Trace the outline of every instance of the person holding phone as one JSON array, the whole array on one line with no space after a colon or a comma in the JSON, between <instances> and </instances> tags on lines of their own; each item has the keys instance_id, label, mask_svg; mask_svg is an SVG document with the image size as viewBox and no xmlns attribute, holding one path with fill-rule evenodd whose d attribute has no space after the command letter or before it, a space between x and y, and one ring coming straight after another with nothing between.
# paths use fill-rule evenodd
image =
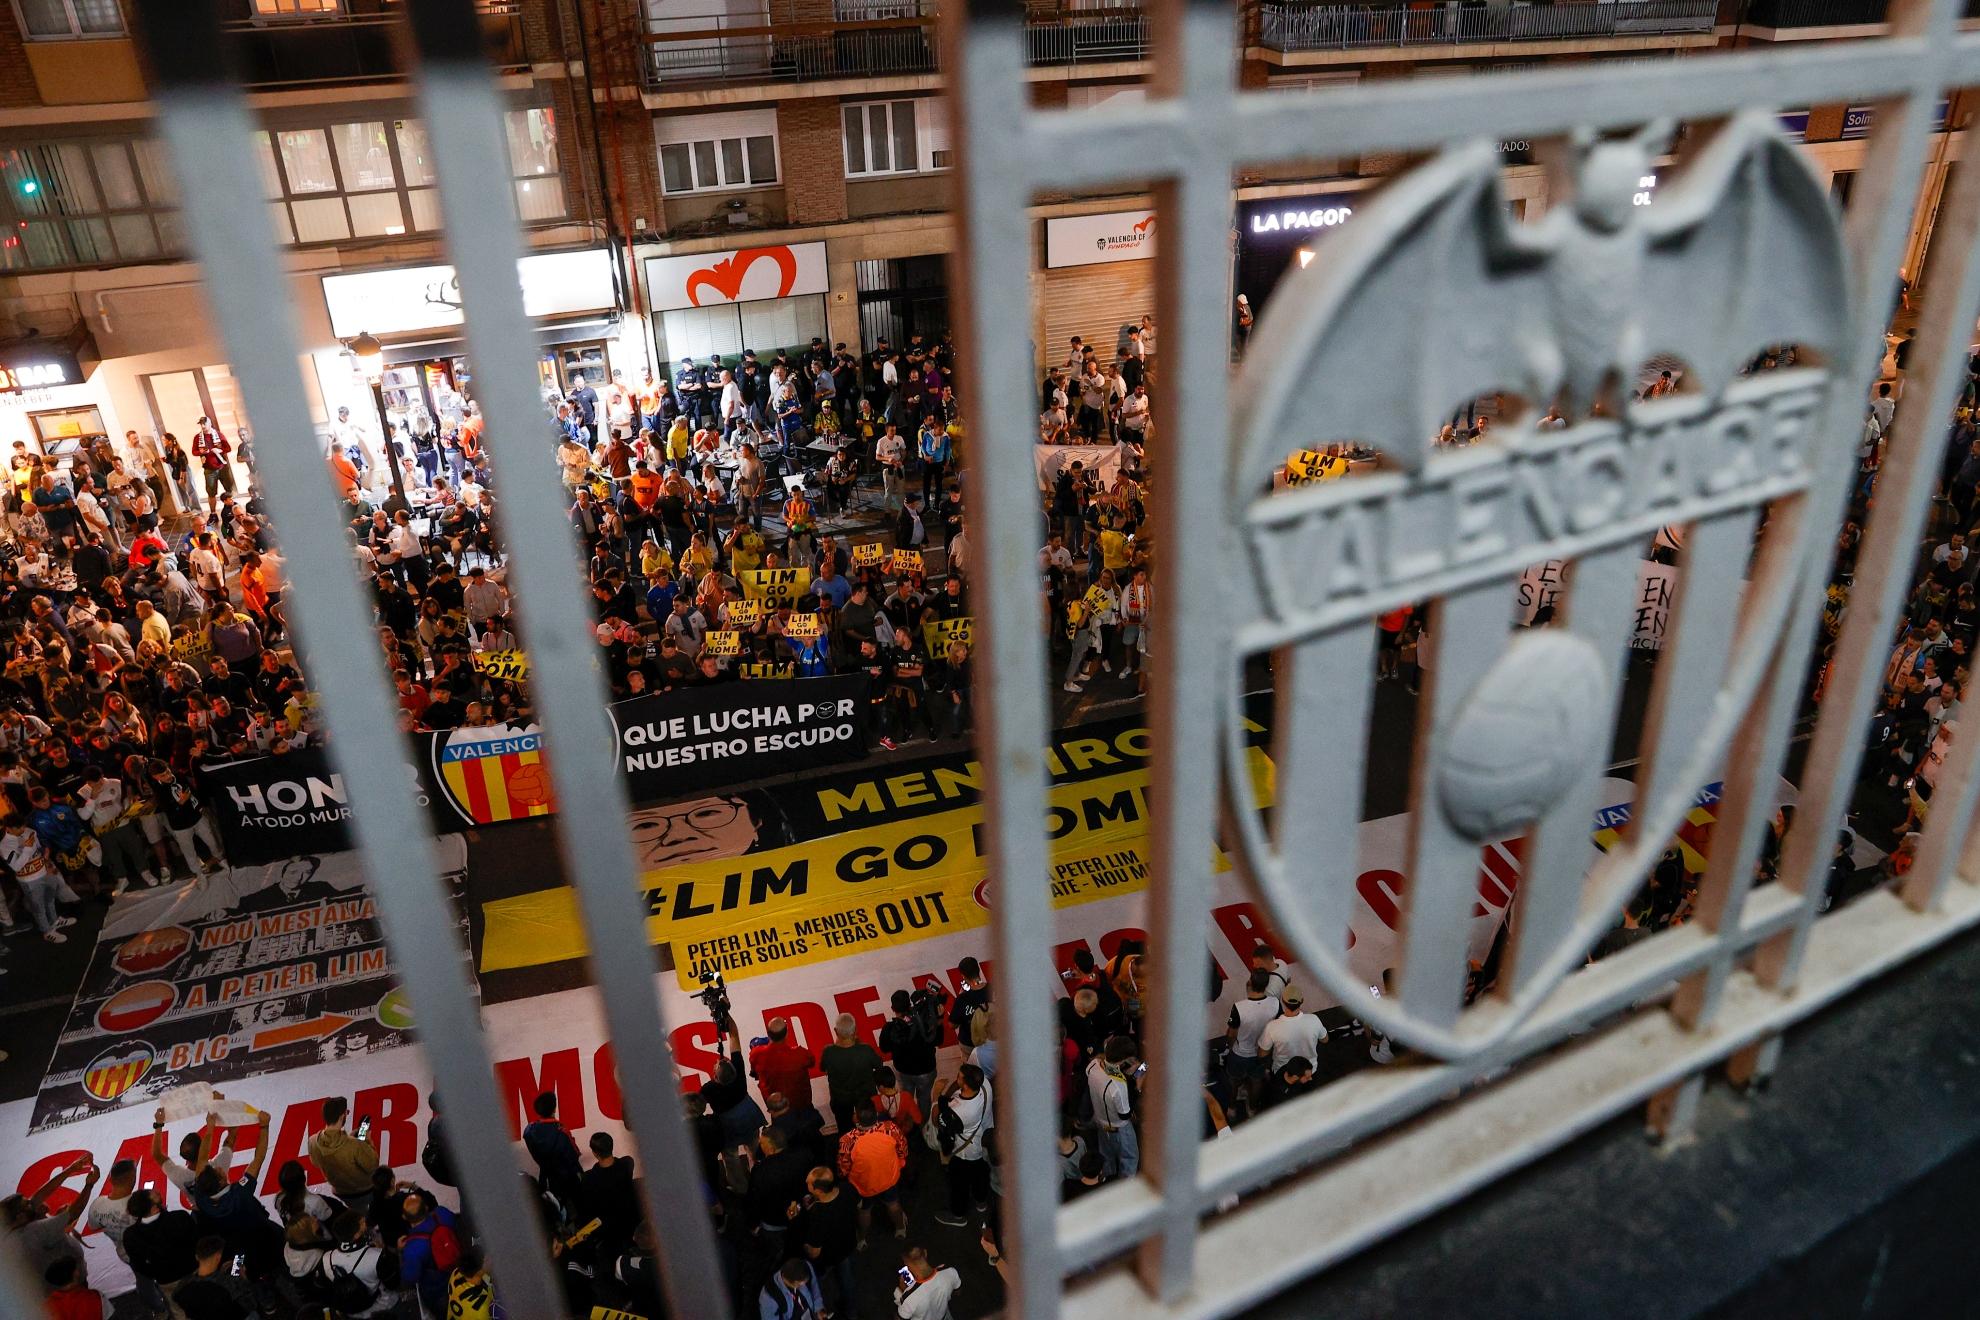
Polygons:
<instances>
[{"instance_id":1,"label":"person holding phone","mask_svg":"<svg viewBox=\"0 0 1980 1320\"><path fill-rule=\"evenodd\" d=\"M759 1296L759 1312L762 1320L828 1320L832 1313L826 1310L816 1273L810 1263L802 1257L792 1257L785 1262L763 1287Z\"/></svg>"},{"instance_id":2,"label":"person holding phone","mask_svg":"<svg viewBox=\"0 0 1980 1320\"><path fill-rule=\"evenodd\" d=\"M960 1274L954 1267L933 1265L923 1247L912 1246L904 1250L898 1276L900 1281L893 1294L899 1320L951 1320L950 1301L961 1288Z\"/></svg>"},{"instance_id":3,"label":"person holding phone","mask_svg":"<svg viewBox=\"0 0 1980 1320\"><path fill-rule=\"evenodd\" d=\"M323 1111L326 1126L311 1137L308 1148L310 1159L323 1174L336 1196L349 1207L361 1209L368 1204L372 1191L372 1176L379 1164L378 1153L368 1140L369 1120L362 1124L355 1136L346 1130L350 1112L348 1099L335 1095L324 1102Z\"/></svg>"}]
</instances>

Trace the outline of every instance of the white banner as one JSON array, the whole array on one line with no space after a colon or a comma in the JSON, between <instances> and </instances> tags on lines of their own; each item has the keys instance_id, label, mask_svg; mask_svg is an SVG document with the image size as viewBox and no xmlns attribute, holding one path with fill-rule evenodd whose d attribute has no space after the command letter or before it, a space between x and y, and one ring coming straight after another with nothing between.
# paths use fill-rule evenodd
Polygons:
<instances>
[{"instance_id":1,"label":"white banner","mask_svg":"<svg viewBox=\"0 0 1980 1320\"><path fill-rule=\"evenodd\" d=\"M1674 567L1645 560L1640 562L1633 597L1633 623L1630 645L1636 649L1662 650L1678 570ZM1516 587L1516 622L1522 626L1531 624L1538 610L1546 606L1560 608L1568 561L1556 559L1544 561L1526 569Z\"/></svg>"},{"instance_id":2,"label":"white banner","mask_svg":"<svg viewBox=\"0 0 1980 1320\"><path fill-rule=\"evenodd\" d=\"M1103 485L1110 485L1119 472L1125 457L1125 447L1117 445L1038 445L1034 447L1038 483L1041 490L1051 490L1060 471L1075 461L1081 462L1086 473L1100 473Z\"/></svg>"},{"instance_id":3,"label":"white banner","mask_svg":"<svg viewBox=\"0 0 1980 1320\"><path fill-rule=\"evenodd\" d=\"M1055 268L1151 259L1155 253L1156 214L1152 209L1046 219L1045 224L1046 267Z\"/></svg>"},{"instance_id":4,"label":"white banner","mask_svg":"<svg viewBox=\"0 0 1980 1320\"><path fill-rule=\"evenodd\" d=\"M826 293L828 286L825 243L777 244L719 252L650 258L645 262L652 310L665 311Z\"/></svg>"},{"instance_id":5,"label":"white banner","mask_svg":"<svg viewBox=\"0 0 1980 1320\"><path fill-rule=\"evenodd\" d=\"M341 340L366 331L374 335L391 335L457 327L463 323L458 275L451 265L432 265L328 275L321 278L332 331ZM610 254L602 248L546 253L524 256L517 265L527 315L538 318L612 309L616 305Z\"/></svg>"}]
</instances>

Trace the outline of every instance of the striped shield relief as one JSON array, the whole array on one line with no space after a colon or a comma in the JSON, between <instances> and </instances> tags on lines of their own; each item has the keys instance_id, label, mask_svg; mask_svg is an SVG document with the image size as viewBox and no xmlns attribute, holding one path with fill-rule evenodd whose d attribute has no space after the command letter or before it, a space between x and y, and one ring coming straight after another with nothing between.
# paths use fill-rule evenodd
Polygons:
<instances>
[{"instance_id":1,"label":"striped shield relief","mask_svg":"<svg viewBox=\"0 0 1980 1320\"><path fill-rule=\"evenodd\" d=\"M117 1101L143 1078L157 1060L152 1046L140 1041L118 1046L101 1054L84 1069L83 1088L92 1098L107 1103Z\"/></svg>"},{"instance_id":2,"label":"striped shield relief","mask_svg":"<svg viewBox=\"0 0 1980 1320\"><path fill-rule=\"evenodd\" d=\"M543 763L540 733L534 725L521 729L502 726L457 729L433 742L434 774L450 804L469 824L488 824L550 813L554 810L548 767Z\"/></svg>"},{"instance_id":3,"label":"striped shield relief","mask_svg":"<svg viewBox=\"0 0 1980 1320\"><path fill-rule=\"evenodd\" d=\"M1822 187L1763 114L1728 120L1646 207L1632 193L1670 128L1579 144L1575 196L1532 224L1512 219L1490 143L1449 151L1396 180L1281 285L1253 340L1235 393L1243 451L1229 499L1249 577L1235 632L1238 665L1269 655L1279 696L1276 810L1256 812L1233 791L1248 783L1235 704L1226 723L1226 802L1238 859L1287 939L1333 997L1376 1029L1439 1058L1467 1057L1504 1040L1586 955L1692 811L1767 673L1798 581L1820 558L1808 519L1778 516L1801 498L1815 469L1833 359L1847 337L1842 238ZM1379 618L1406 606L1425 622L1407 844L1393 966L1358 965L1348 951ZM1660 529L1682 548L1629 824L1597 846L1592 837L1636 615L1638 569ZM1509 940L1492 1013L1464 1012L1477 906L1513 885L1506 860L1518 860ZM1266 490L1290 456L1352 441L1379 452L1375 470ZM1550 626L1515 628L1515 590L1523 570L1550 559L1568 563L1560 615ZM1432 444L1456 407L1495 393L1509 400L1496 425L1474 444ZM1680 363L1678 390L1638 397L1638 375L1651 360Z\"/></svg>"}]
</instances>

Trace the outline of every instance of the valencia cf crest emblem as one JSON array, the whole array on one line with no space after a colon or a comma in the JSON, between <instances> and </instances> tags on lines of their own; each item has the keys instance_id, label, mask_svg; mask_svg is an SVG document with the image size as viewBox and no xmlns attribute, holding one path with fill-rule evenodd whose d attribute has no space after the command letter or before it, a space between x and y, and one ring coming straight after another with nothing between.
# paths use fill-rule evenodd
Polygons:
<instances>
[{"instance_id":1,"label":"valencia cf crest emblem","mask_svg":"<svg viewBox=\"0 0 1980 1320\"><path fill-rule=\"evenodd\" d=\"M84 1090L91 1098L106 1103L114 1103L130 1091L150 1070L156 1061L155 1051L146 1043L139 1041L119 1045L99 1055L84 1068L82 1081Z\"/></svg>"},{"instance_id":2,"label":"valencia cf crest emblem","mask_svg":"<svg viewBox=\"0 0 1980 1320\"><path fill-rule=\"evenodd\" d=\"M1445 152L1399 178L1279 286L1242 366L1229 523L1245 581L1235 615L1236 665L1271 656L1281 693L1277 813L1249 811L1238 683L1224 725L1233 856L1270 904L1275 926L1336 1000L1375 1029L1440 1058L1470 1057L1507 1038L1584 958L1661 855L1757 699L1806 576L1825 565L1817 518L1799 516L1814 472L1849 456L1818 453L1836 358L1849 337L1844 246L1825 188L1765 114L1730 118L1692 150L1647 206L1635 195L1669 130L1578 143L1573 195L1530 224L1512 217L1491 142ZM1407 608L1425 627L1418 651L1426 677L1412 749L1412 810L1396 967L1350 970L1347 935L1379 625ZM1661 654L1629 835L1604 854L1589 842L1630 644L1637 567L1665 528L1681 546L1671 648ZM1492 1011L1466 1011L1467 932L1484 850L1516 838L1524 867ZM1547 560L1567 563L1560 616L1547 626L1515 629L1512 609L1521 572ZM1375 470L1272 488L1288 454L1338 444L1376 450ZM1508 401L1498 423L1473 443L1438 443L1454 409L1491 396ZM1634 386L1649 364L1671 363L1681 388L1638 391Z\"/></svg>"}]
</instances>

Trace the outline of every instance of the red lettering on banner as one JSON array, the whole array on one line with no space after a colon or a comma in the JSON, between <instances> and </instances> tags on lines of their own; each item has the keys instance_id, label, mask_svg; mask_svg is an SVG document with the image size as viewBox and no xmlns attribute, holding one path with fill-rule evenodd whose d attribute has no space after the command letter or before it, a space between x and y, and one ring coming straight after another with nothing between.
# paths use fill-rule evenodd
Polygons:
<instances>
[{"instance_id":1,"label":"red lettering on banner","mask_svg":"<svg viewBox=\"0 0 1980 1320\"><path fill-rule=\"evenodd\" d=\"M815 1056L833 1041L831 1029L823 1009L818 1004L806 1001L766 1009L763 1014L765 1025L771 1018L786 1017L795 1029L795 1040Z\"/></svg>"},{"instance_id":2,"label":"red lettering on banner","mask_svg":"<svg viewBox=\"0 0 1980 1320\"><path fill-rule=\"evenodd\" d=\"M384 1164L399 1166L417 1163L420 1145L415 1118L420 1109L420 1098L417 1088L411 1083L402 1082L364 1089L357 1092L353 1098L351 1119L352 1131L368 1117L373 1121L369 1138Z\"/></svg>"},{"instance_id":3,"label":"red lettering on banner","mask_svg":"<svg viewBox=\"0 0 1980 1320\"><path fill-rule=\"evenodd\" d=\"M127 1137L119 1147L111 1163L128 1160L136 1166L134 1187L156 1186L162 1194L170 1190L162 1168L152 1157L152 1141L150 1135ZM101 1164L107 1178L110 1164Z\"/></svg>"},{"instance_id":4,"label":"red lettering on banner","mask_svg":"<svg viewBox=\"0 0 1980 1320\"><path fill-rule=\"evenodd\" d=\"M715 1068L722 1058L718 1052L720 1042L715 1027L711 1022L701 1020L672 1030L669 1039L676 1065L682 1072L681 1084L683 1092L692 1093L713 1076Z\"/></svg>"},{"instance_id":5,"label":"red lettering on banner","mask_svg":"<svg viewBox=\"0 0 1980 1320\"><path fill-rule=\"evenodd\" d=\"M17 1192L24 1197L30 1197L77 1159L93 1157L89 1151L78 1149L71 1149L50 1154L28 1166L22 1173L17 1185ZM78 1192L62 1185L51 1192L43 1203L50 1214L60 1213L76 1200ZM79 1186L82 1175L78 1174L77 1181Z\"/></svg>"},{"instance_id":6,"label":"red lettering on banner","mask_svg":"<svg viewBox=\"0 0 1980 1320\"><path fill-rule=\"evenodd\" d=\"M1240 958L1247 962L1253 948L1261 942L1267 945L1280 960L1292 961L1273 935L1267 923L1255 905L1249 902L1239 902L1213 908L1213 919Z\"/></svg>"},{"instance_id":7,"label":"red lettering on banner","mask_svg":"<svg viewBox=\"0 0 1980 1320\"><path fill-rule=\"evenodd\" d=\"M880 992L877 986L869 986L837 993L834 1001L838 1012L849 1014L854 1018L855 1033L858 1038L877 1048L879 1030L885 1023L885 1016L867 1010L866 1004L879 1000Z\"/></svg>"},{"instance_id":8,"label":"red lettering on banner","mask_svg":"<svg viewBox=\"0 0 1980 1320\"><path fill-rule=\"evenodd\" d=\"M623 1106L621 1089L616 1071L615 1057L611 1043L607 1042L594 1052L592 1059L594 1097L598 1116L603 1120L617 1122L623 1120Z\"/></svg>"},{"instance_id":9,"label":"red lettering on banner","mask_svg":"<svg viewBox=\"0 0 1980 1320\"><path fill-rule=\"evenodd\" d=\"M1121 944L1128 940L1138 941L1145 950L1148 937L1146 931L1139 928L1126 927L1108 932L1101 937L1101 960L1103 964L1112 960L1119 953Z\"/></svg>"},{"instance_id":10,"label":"red lettering on banner","mask_svg":"<svg viewBox=\"0 0 1980 1320\"><path fill-rule=\"evenodd\" d=\"M548 1091L556 1095L559 1119L572 1130L584 1128L586 1122L579 1050L574 1047L543 1055L539 1072L528 1057L499 1061L495 1066L498 1087L507 1106L510 1140L519 1139L526 1113L533 1122L533 1102L540 1093Z\"/></svg>"},{"instance_id":11,"label":"red lettering on banner","mask_svg":"<svg viewBox=\"0 0 1980 1320\"><path fill-rule=\"evenodd\" d=\"M1362 873L1356 881L1356 890L1386 927L1392 930L1399 929L1399 907L1404 881L1402 874L1392 870L1376 870Z\"/></svg>"},{"instance_id":12,"label":"red lettering on banner","mask_svg":"<svg viewBox=\"0 0 1980 1320\"><path fill-rule=\"evenodd\" d=\"M265 1163L261 1194L270 1195L279 1190L278 1174L283 1164L292 1159L302 1164L308 1184L317 1185L324 1183L324 1176L307 1155L308 1142L313 1135L327 1126L322 1115L323 1098L292 1102L283 1111L268 1159ZM354 1121L350 1130L356 1130Z\"/></svg>"},{"instance_id":13,"label":"red lettering on banner","mask_svg":"<svg viewBox=\"0 0 1980 1320\"><path fill-rule=\"evenodd\" d=\"M1075 970L1074 956L1078 951L1090 947L1086 940L1080 939L1057 944L1053 949L1053 967L1062 975Z\"/></svg>"}]
</instances>

